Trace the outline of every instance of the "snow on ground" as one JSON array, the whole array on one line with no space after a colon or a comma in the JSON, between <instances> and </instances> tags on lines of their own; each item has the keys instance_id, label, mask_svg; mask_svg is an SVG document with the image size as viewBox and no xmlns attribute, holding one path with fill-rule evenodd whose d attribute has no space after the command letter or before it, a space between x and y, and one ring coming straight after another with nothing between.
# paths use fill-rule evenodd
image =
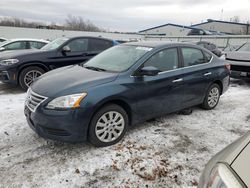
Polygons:
<instances>
[{"instance_id":1,"label":"snow on ground","mask_svg":"<svg viewBox=\"0 0 250 188\"><path fill-rule=\"evenodd\" d=\"M243 82L234 81L226 94L222 96L221 100L217 108L211 111L206 111L195 107L192 114L187 116L174 114L168 115L150 122L143 123L131 129L122 141L116 145L104 148L96 148L86 144L70 144L47 140L39 137L28 127L23 112L23 106L25 94L15 88L0 83L0 187L120 187L196 187L201 172L208 160L216 153L233 141L245 133L250 127L250 85Z\"/></svg>"}]
</instances>

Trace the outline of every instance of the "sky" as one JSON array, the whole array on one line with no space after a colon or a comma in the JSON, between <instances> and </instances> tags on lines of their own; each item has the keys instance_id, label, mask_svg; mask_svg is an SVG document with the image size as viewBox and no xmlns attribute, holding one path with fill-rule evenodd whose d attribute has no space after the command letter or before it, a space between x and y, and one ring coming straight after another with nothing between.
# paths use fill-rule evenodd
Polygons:
<instances>
[{"instance_id":1,"label":"sky","mask_svg":"<svg viewBox=\"0 0 250 188\"><path fill-rule=\"evenodd\" d=\"M30 20L46 22L46 23L55 22L59 24L63 24L68 15L80 16L89 21L104 29L112 31L135 32L162 24L171 23L183 25L189 25L206 21L208 19L224 20L228 21L235 16L239 16L241 22L245 22L250 19L250 14L249 10L250 6L250 0L225 0L221 1L215 0L0 0L0 17L16 17Z\"/></svg>"}]
</instances>

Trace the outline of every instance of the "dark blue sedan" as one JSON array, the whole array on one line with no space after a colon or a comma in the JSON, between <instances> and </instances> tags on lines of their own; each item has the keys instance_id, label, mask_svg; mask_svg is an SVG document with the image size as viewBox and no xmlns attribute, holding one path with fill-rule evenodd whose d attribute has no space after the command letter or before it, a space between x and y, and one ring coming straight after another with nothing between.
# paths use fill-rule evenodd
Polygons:
<instances>
[{"instance_id":1,"label":"dark blue sedan","mask_svg":"<svg viewBox=\"0 0 250 188\"><path fill-rule=\"evenodd\" d=\"M229 83L230 66L223 60L219 59L209 51L196 45L180 43L154 42L137 42L119 45L111 48L103 52L90 60L84 65L69 66L46 73L40 77L33 83L28 92L25 107L25 114L30 127L41 136L46 138L71 142L89 141L96 146L106 146L114 144L121 140L129 127L144 121L170 113L179 111L194 106L199 105L203 108L209 110L215 108L219 101L220 96L228 89Z\"/></svg>"}]
</instances>

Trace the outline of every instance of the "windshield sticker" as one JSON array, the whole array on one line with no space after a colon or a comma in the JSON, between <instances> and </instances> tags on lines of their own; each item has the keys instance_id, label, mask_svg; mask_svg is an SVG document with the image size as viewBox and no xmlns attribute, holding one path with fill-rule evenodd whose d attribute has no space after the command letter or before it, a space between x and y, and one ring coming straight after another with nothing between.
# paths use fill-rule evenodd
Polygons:
<instances>
[{"instance_id":1,"label":"windshield sticker","mask_svg":"<svg viewBox=\"0 0 250 188\"><path fill-rule=\"evenodd\" d=\"M151 51L152 49L153 48L139 46L135 48L138 50Z\"/></svg>"}]
</instances>

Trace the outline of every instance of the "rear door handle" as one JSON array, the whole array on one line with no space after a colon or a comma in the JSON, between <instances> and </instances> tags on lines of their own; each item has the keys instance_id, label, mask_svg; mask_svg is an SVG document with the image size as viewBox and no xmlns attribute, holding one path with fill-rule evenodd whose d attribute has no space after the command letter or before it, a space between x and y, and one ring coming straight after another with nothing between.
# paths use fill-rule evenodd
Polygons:
<instances>
[{"instance_id":1,"label":"rear door handle","mask_svg":"<svg viewBox=\"0 0 250 188\"><path fill-rule=\"evenodd\" d=\"M204 74L204 76L208 76L212 74L211 72L208 72Z\"/></svg>"},{"instance_id":2,"label":"rear door handle","mask_svg":"<svg viewBox=\"0 0 250 188\"><path fill-rule=\"evenodd\" d=\"M180 78L172 81L173 83L182 82L183 80L183 78Z\"/></svg>"}]
</instances>

